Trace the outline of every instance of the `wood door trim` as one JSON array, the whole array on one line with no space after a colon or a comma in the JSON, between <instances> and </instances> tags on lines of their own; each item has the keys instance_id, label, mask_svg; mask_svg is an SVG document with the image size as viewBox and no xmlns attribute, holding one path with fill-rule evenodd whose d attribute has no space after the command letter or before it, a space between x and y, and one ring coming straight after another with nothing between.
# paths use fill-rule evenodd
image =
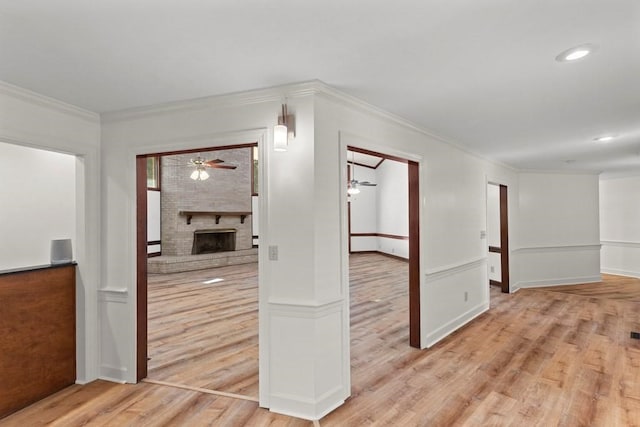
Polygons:
<instances>
[{"instance_id":1,"label":"wood door trim","mask_svg":"<svg viewBox=\"0 0 640 427\"><path fill-rule=\"evenodd\" d=\"M508 222L508 189L506 185L500 185L500 237L501 259L501 291L504 293L510 293L509 260L509 245Z\"/></svg>"},{"instance_id":2,"label":"wood door trim","mask_svg":"<svg viewBox=\"0 0 640 427\"><path fill-rule=\"evenodd\" d=\"M408 167L409 219L409 294L410 338L410 346L417 348L421 348L420 308L420 219L419 164L414 161L407 161Z\"/></svg>"},{"instance_id":3,"label":"wood door trim","mask_svg":"<svg viewBox=\"0 0 640 427\"><path fill-rule=\"evenodd\" d=\"M148 351L147 347L148 335L147 314L148 310L147 283L147 210L146 163L147 155L140 155L136 157L136 201L137 207L136 228L136 266L136 293L137 297L136 308L136 379L138 382L147 377L147 365Z\"/></svg>"},{"instance_id":4,"label":"wood door trim","mask_svg":"<svg viewBox=\"0 0 640 427\"><path fill-rule=\"evenodd\" d=\"M366 154L385 159L393 160L398 162L407 164L410 161L406 159L391 155L381 153L361 148L349 146L347 147L348 151L357 152L357 153ZM383 162L379 162L378 167L379 164Z\"/></svg>"}]
</instances>

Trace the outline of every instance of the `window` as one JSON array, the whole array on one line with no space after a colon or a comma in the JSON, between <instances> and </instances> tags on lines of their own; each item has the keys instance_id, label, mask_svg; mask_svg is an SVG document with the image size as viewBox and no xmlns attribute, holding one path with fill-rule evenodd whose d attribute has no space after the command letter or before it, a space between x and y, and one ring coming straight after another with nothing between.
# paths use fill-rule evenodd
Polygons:
<instances>
[{"instance_id":1,"label":"window","mask_svg":"<svg viewBox=\"0 0 640 427\"><path fill-rule=\"evenodd\" d=\"M160 166L160 158L157 156L148 156L147 159L147 188L149 189L160 190L160 172L159 174Z\"/></svg>"},{"instance_id":2,"label":"window","mask_svg":"<svg viewBox=\"0 0 640 427\"><path fill-rule=\"evenodd\" d=\"M257 145L252 148L252 195L257 196L259 187L258 182L258 147Z\"/></svg>"}]
</instances>

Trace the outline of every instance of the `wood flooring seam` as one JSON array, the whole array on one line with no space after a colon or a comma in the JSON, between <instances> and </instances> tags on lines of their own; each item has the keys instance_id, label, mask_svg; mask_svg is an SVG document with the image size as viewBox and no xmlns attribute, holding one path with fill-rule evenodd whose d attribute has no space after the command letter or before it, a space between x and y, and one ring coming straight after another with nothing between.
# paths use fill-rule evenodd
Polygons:
<instances>
[{"instance_id":1,"label":"wood flooring seam","mask_svg":"<svg viewBox=\"0 0 640 427\"><path fill-rule=\"evenodd\" d=\"M143 379L142 382L164 386L173 387L193 391L209 394L221 396L231 398L244 400L259 403L259 399L255 398L238 394L218 391L196 387L180 384L168 382L149 379Z\"/></svg>"}]
</instances>

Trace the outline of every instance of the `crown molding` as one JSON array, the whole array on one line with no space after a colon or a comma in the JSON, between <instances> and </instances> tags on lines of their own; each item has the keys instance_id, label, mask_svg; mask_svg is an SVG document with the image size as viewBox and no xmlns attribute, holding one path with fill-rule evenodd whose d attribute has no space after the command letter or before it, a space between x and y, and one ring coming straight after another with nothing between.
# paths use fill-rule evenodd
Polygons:
<instances>
[{"instance_id":1,"label":"crown molding","mask_svg":"<svg viewBox=\"0 0 640 427\"><path fill-rule=\"evenodd\" d=\"M384 110L359 98L344 92L316 79L308 81L269 87L265 88L185 100L101 113L102 123L114 123L179 112L196 111L234 106L234 107L272 102L281 102L286 98L292 99L312 95L319 96L342 105L374 116L379 119L408 129L455 148L469 155L489 163L517 172L517 168L502 162L485 157L464 147L453 141L435 133L407 119Z\"/></svg>"},{"instance_id":2,"label":"crown molding","mask_svg":"<svg viewBox=\"0 0 640 427\"><path fill-rule=\"evenodd\" d=\"M126 109L102 113L101 118L103 123L113 123L140 119L148 117L182 112L229 107L235 107L275 102L281 103L287 98L292 99L317 94L325 84L315 80L265 88L204 97Z\"/></svg>"},{"instance_id":3,"label":"crown molding","mask_svg":"<svg viewBox=\"0 0 640 427\"><path fill-rule=\"evenodd\" d=\"M14 85L0 80L0 93L32 104L56 110L62 113L74 116L93 123L100 123L100 115L92 111L84 109L68 103Z\"/></svg>"},{"instance_id":4,"label":"crown molding","mask_svg":"<svg viewBox=\"0 0 640 427\"><path fill-rule=\"evenodd\" d=\"M599 176L601 173L601 171L577 170L559 170L529 169L522 169L518 170L519 174L535 174L558 175L592 175Z\"/></svg>"},{"instance_id":5,"label":"crown molding","mask_svg":"<svg viewBox=\"0 0 640 427\"><path fill-rule=\"evenodd\" d=\"M640 169L636 170L630 170L611 172L602 173L600 176L600 180L612 180L621 179L636 178L640 177Z\"/></svg>"}]
</instances>

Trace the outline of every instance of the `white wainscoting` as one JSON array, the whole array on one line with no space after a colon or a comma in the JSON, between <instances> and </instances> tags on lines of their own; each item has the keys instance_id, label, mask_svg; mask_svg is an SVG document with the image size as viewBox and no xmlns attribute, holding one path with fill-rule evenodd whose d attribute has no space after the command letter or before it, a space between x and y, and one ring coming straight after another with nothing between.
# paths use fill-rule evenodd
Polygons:
<instances>
[{"instance_id":1,"label":"white wainscoting","mask_svg":"<svg viewBox=\"0 0 640 427\"><path fill-rule=\"evenodd\" d=\"M271 338L269 352L270 385L269 408L275 412L311 420L318 420L342 404L348 395L349 373L344 371L345 361L341 358L349 354L348 349L343 349L344 343L349 343L342 334L350 327L344 324L345 314L344 309L345 303L343 299L318 305L313 302L306 304L270 300L269 305L269 322ZM296 342L297 346L292 346L291 342Z\"/></svg>"},{"instance_id":2,"label":"white wainscoting","mask_svg":"<svg viewBox=\"0 0 640 427\"><path fill-rule=\"evenodd\" d=\"M517 281L512 287L512 291L522 288L529 288L560 285L597 282L601 280L600 271L600 254L601 244L596 244L537 247L523 247L513 250L511 259L517 273Z\"/></svg>"},{"instance_id":3,"label":"white wainscoting","mask_svg":"<svg viewBox=\"0 0 640 427\"><path fill-rule=\"evenodd\" d=\"M640 278L640 242L624 241L602 240L601 263L601 270L603 273Z\"/></svg>"},{"instance_id":4,"label":"white wainscoting","mask_svg":"<svg viewBox=\"0 0 640 427\"><path fill-rule=\"evenodd\" d=\"M432 332L423 335L421 341L424 348L430 347L438 342L489 309L489 287L487 273L487 257L482 257L458 264L446 266L428 271L425 275L425 285L424 290L421 294L421 304L425 309L426 319L422 319L422 331L431 330ZM428 297L432 293L437 293L441 298L437 301L433 301ZM433 325L439 319L451 319L446 323ZM451 318L451 312L459 313L455 317ZM425 323L432 323L428 329L424 327Z\"/></svg>"},{"instance_id":5,"label":"white wainscoting","mask_svg":"<svg viewBox=\"0 0 640 427\"><path fill-rule=\"evenodd\" d=\"M106 288L98 290L100 336L101 356L99 364L99 378L106 380L123 383L130 381L131 383L130 373L127 367L130 362L127 358L129 353L118 347L115 337L130 328L127 321L128 315L129 294L127 288Z\"/></svg>"}]
</instances>

